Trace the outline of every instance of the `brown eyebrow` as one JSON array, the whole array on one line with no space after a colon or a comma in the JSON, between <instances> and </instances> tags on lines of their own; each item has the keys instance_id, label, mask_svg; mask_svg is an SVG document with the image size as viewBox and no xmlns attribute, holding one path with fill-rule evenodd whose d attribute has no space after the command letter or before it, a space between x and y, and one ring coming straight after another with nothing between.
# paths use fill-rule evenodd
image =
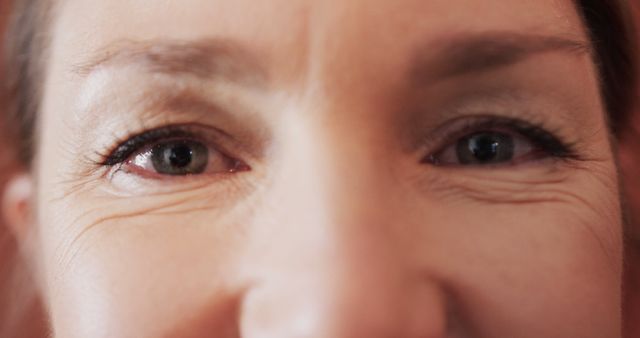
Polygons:
<instances>
[{"instance_id":1,"label":"brown eyebrow","mask_svg":"<svg viewBox=\"0 0 640 338\"><path fill-rule=\"evenodd\" d=\"M450 35L430 43L419 50L410 71L410 76L415 84L423 84L442 79L503 68L520 62L532 56L548 52L565 52L576 55L591 54L593 50L588 42L557 36L534 35L506 32L486 32L488 33Z\"/></svg>"},{"instance_id":2,"label":"brown eyebrow","mask_svg":"<svg viewBox=\"0 0 640 338\"><path fill-rule=\"evenodd\" d=\"M86 76L100 68L110 66L125 66L134 64L151 73L159 73L173 75L193 76L200 79L222 78L222 79L249 85L261 85L266 82L267 74L259 59L240 46L232 42L224 40L203 40L194 42L172 41L118 41L97 52L89 61L76 66L74 72L82 76Z\"/></svg>"}]
</instances>

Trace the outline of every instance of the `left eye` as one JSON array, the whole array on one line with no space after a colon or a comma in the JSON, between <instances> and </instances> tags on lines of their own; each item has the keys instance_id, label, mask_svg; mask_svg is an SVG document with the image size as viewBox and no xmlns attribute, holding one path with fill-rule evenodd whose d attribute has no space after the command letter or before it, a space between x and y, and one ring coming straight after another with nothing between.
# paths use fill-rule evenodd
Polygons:
<instances>
[{"instance_id":1,"label":"left eye","mask_svg":"<svg viewBox=\"0 0 640 338\"><path fill-rule=\"evenodd\" d=\"M506 164L529 159L537 155L536 147L528 140L525 137L505 132L497 131L482 131L465 135L435 154L431 156L428 161L436 165L449 166L457 165L462 166L473 166Z\"/></svg>"},{"instance_id":2,"label":"left eye","mask_svg":"<svg viewBox=\"0 0 640 338\"><path fill-rule=\"evenodd\" d=\"M242 169L240 162L230 158L222 153L208 147L204 144L200 142L192 140L169 140L160 142L132 154L128 160L124 162L124 167L128 171L140 174L150 174L176 176L196 175L206 173L231 173Z\"/></svg>"}]
</instances>

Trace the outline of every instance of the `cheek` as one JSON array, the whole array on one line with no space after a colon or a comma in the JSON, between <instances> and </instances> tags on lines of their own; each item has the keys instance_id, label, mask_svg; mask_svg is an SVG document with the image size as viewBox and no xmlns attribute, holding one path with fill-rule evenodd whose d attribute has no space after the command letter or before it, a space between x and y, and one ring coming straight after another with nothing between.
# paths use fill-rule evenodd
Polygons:
<instances>
[{"instance_id":1,"label":"cheek","mask_svg":"<svg viewBox=\"0 0 640 338\"><path fill-rule=\"evenodd\" d=\"M587 337L592 327L588 329L581 325L587 321L601 332L611 332L620 321L621 251L620 240L611 238L608 227L620 228L615 220L593 213L590 209L566 205L554 207L541 205L536 211L509 214L505 211L502 216L493 216L491 223L495 230L481 235L490 236L475 243L483 247L467 257L475 260L477 269L472 268L467 272L476 276L474 280L467 278L461 288L469 305L476 308L475 315L478 323L495 323L486 330L498 330L502 327L516 330L520 327L527 327L540 331L539 336L554 337L560 329ZM478 306L482 304L486 308L495 308L493 312L482 312Z\"/></svg>"},{"instance_id":2,"label":"cheek","mask_svg":"<svg viewBox=\"0 0 640 338\"><path fill-rule=\"evenodd\" d=\"M184 198L173 196L175 200L189 201L170 206L157 200L132 203L78 199L66 205L65 212L57 214L54 222L42 223L42 227L53 229L42 233L45 242L48 290L50 311L56 336L72 338L77 337L159 337L175 331L177 336L188 337L189 327L212 332L219 332L233 323L229 318L234 314L234 299L241 285L232 280L241 248L241 218L234 217L233 213L222 215L197 209L210 210L214 208L204 196L192 196ZM142 207L149 205L164 206L152 209ZM206 322L199 319L199 314L206 314Z\"/></svg>"},{"instance_id":3,"label":"cheek","mask_svg":"<svg viewBox=\"0 0 640 338\"><path fill-rule=\"evenodd\" d=\"M491 180L487 177L461 177L443 182L430 181L432 191L438 191L437 197L430 203L429 207L411 217L423 223L431 222L441 225L439 230L425 230L414 240L422 259L447 280L451 281L463 310L482 332L490 332L490 336L500 336L505 332L514 332L527 328L538 337L556 337L561 331L567 336L592 337L594 332L619 332L621 297L622 228L619 202L614 168L592 168L576 170L561 180L529 182L521 177L503 175L501 180Z\"/></svg>"}]
</instances>

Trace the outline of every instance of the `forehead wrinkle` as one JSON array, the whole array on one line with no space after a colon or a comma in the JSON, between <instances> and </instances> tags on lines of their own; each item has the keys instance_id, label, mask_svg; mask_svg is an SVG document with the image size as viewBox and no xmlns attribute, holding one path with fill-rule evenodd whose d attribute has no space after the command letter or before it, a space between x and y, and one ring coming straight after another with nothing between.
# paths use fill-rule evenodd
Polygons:
<instances>
[{"instance_id":1,"label":"forehead wrinkle","mask_svg":"<svg viewBox=\"0 0 640 338\"><path fill-rule=\"evenodd\" d=\"M522 33L497 31L497 32L452 34L445 36L420 48L416 54L409 74L412 83L423 85L433 81L443 79L499 69L516 64L533 56L549 52L563 52L569 55L592 55L592 46L587 42L582 40L559 36L533 35Z\"/></svg>"},{"instance_id":2,"label":"forehead wrinkle","mask_svg":"<svg viewBox=\"0 0 640 338\"><path fill-rule=\"evenodd\" d=\"M219 78L233 82L253 86L263 86L267 79L267 74L258 57L250 53L234 42L224 40L208 39L195 41L178 41L162 40L140 41L122 40L111 44L92 55L87 62L80 63L73 67L72 72L83 77L87 77L95 71L112 67L120 67L135 66L150 74L163 74L173 76L192 76L199 79L208 80Z\"/></svg>"}]
</instances>

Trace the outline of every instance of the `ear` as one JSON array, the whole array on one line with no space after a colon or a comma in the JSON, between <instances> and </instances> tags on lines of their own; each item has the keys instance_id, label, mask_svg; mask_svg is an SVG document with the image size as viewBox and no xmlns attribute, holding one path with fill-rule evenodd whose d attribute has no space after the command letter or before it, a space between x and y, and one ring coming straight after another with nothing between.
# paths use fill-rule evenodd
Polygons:
<instances>
[{"instance_id":1,"label":"ear","mask_svg":"<svg viewBox=\"0 0 640 338\"><path fill-rule=\"evenodd\" d=\"M3 196L0 215L3 215L8 227L21 246L25 245L33 228L33 209L33 179L29 174L23 173L16 175L9 180L6 185Z\"/></svg>"}]
</instances>

